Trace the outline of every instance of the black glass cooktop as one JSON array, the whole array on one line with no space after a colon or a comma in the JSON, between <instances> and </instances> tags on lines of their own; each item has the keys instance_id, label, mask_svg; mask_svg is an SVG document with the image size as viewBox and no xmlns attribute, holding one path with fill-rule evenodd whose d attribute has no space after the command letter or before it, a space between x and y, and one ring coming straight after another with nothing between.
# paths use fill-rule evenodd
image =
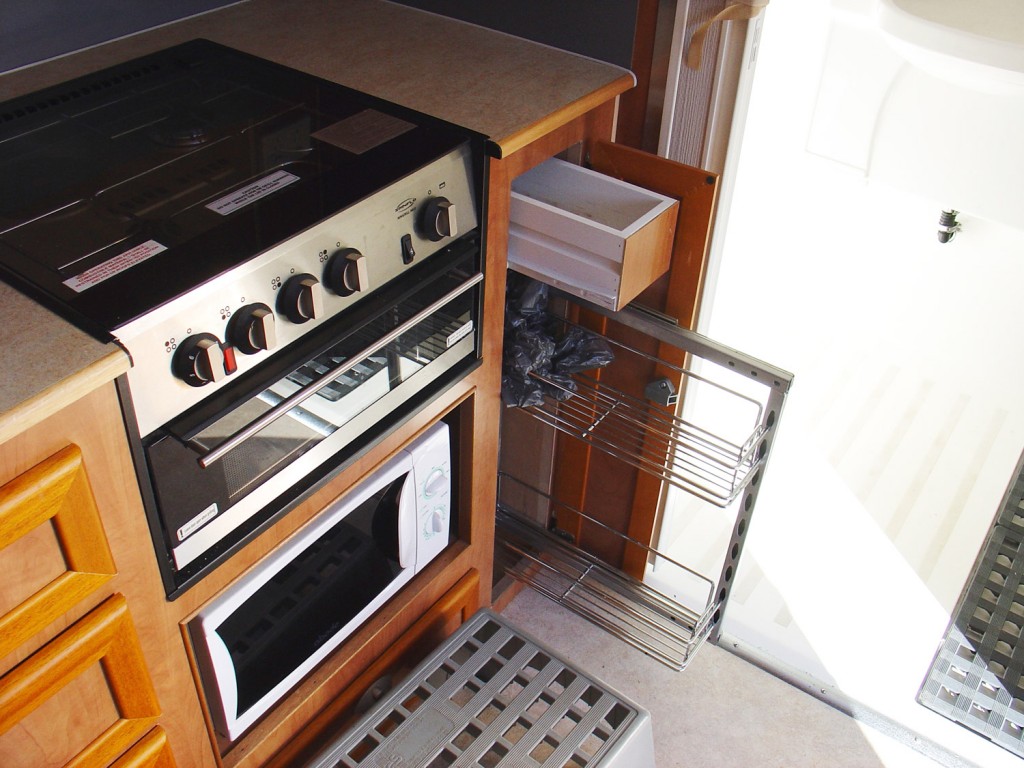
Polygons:
<instances>
[{"instance_id":1,"label":"black glass cooktop","mask_svg":"<svg viewBox=\"0 0 1024 768\"><path fill-rule=\"evenodd\" d=\"M468 131L347 88L202 40L197 40L0 105L0 275L102 339L122 325L354 203L468 140Z\"/></svg>"}]
</instances>

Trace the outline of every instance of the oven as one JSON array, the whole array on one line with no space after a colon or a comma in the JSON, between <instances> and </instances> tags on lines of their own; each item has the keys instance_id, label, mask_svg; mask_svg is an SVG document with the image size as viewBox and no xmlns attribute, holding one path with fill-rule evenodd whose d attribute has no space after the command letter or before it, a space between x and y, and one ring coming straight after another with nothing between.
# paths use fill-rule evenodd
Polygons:
<instances>
[{"instance_id":1,"label":"oven","mask_svg":"<svg viewBox=\"0 0 1024 768\"><path fill-rule=\"evenodd\" d=\"M451 458L447 425L440 421L412 444L343 495L198 612L188 626L216 732L223 742L232 743L447 545L451 503Z\"/></svg>"},{"instance_id":2,"label":"oven","mask_svg":"<svg viewBox=\"0 0 1024 768\"><path fill-rule=\"evenodd\" d=\"M486 176L485 138L437 119L210 42L195 40L1 105L0 167L9 181L0 192L0 271L5 279L93 334L122 344L133 362L119 389L148 521L167 596L172 600L479 364Z\"/></svg>"},{"instance_id":3,"label":"oven","mask_svg":"<svg viewBox=\"0 0 1024 768\"><path fill-rule=\"evenodd\" d=\"M480 296L479 245L471 237L435 254L428 263L379 289L378 294L314 332L304 335L302 341L140 437L140 464L148 472L142 479L154 537L172 596L325 481L343 465L404 421L422 404L477 365Z\"/></svg>"}]
</instances>

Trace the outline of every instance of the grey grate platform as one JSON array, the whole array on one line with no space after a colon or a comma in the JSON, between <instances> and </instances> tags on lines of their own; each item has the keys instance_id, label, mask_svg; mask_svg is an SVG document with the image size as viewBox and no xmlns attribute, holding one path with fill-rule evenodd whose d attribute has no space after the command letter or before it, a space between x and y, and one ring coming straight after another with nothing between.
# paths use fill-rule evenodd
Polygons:
<instances>
[{"instance_id":1,"label":"grey grate platform","mask_svg":"<svg viewBox=\"0 0 1024 768\"><path fill-rule=\"evenodd\" d=\"M955 611L949 627L918 697L921 704L959 723L1024 758L1024 575L1024 473L1019 465L1015 482L1007 491L1002 508L981 552Z\"/></svg>"},{"instance_id":2,"label":"grey grate platform","mask_svg":"<svg viewBox=\"0 0 1024 768\"><path fill-rule=\"evenodd\" d=\"M483 609L377 704L350 730L315 758L308 768L351 768L355 766L415 766L425 768L445 766L482 766L486 768L631 768L635 766L653 766L653 743L649 713L569 665L491 612Z\"/></svg>"}]
</instances>

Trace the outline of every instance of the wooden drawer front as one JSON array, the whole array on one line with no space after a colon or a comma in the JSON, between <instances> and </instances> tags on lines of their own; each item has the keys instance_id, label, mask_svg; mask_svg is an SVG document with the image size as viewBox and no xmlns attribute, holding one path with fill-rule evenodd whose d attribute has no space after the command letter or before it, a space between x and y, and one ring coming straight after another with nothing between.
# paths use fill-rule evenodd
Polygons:
<instances>
[{"instance_id":1,"label":"wooden drawer front","mask_svg":"<svg viewBox=\"0 0 1024 768\"><path fill-rule=\"evenodd\" d=\"M0 618L0 657L5 656L115 575L115 565L104 533L79 448L71 445L0 487L0 557L7 553L18 565L7 563L4 568L5 577L0 588L0 598L8 609ZM58 575L39 588L37 574L48 572L47 568ZM47 554L41 554L45 539L55 542ZM27 551L18 551L19 545L24 545Z\"/></svg>"},{"instance_id":2,"label":"wooden drawer front","mask_svg":"<svg viewBox=\"0 0 1024 768\"><path fill-rule=\"evenodd\" d=\"M113 764L110 768L177 768L173 757L166 734L159 726L153 729Z\"/></svg>"},{"instance_id":3,"label":"wooden drawer front","mask_svg":"<svg viewBox=\"0 0 1024 768\"><path fill-rule=\"evenodd\" d=\"M106 765L149 730L161 712L124 596L115 594L0 679L0 760L6 768L64 764L68 766ZM107 722L97 723L96 713L107 712Z\"/></svg>"},{"instance_id":4,"label":"wooden drawer front","mask_svg":"<svg viewBox=\"0 0 1024 768\"><path fill-rule=\"evenodd\" d=\"M668 270L679 204L675 199L558 159L550 159L516 179L512 185L509 234L508 263L511 268L611 310L619 310Z\"/></svg>"}]
</instances>

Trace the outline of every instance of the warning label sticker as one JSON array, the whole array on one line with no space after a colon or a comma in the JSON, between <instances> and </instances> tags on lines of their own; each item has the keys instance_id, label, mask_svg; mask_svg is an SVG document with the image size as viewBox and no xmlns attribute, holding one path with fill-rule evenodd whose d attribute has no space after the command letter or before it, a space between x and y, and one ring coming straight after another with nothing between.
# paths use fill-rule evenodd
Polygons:
<instances>
[{"instance_id":1,"label":"warning label sticker","mask_svg":"<svg viewBox=\"0 0 1024 768\"><path fill-rule=\"evenodd\" d=\"M210 520L214 518L219 512L217 503L213 503L199 514L179 528L176 532L178 541L183 541Z\"/></svg>"},{"instance_id":2,"label":"warning label sticker","mask_svg":"<svg viewBox=\"0 0 1024 768\"><path fill-rule=\"evenodd\" d=\"M79 293L84 291L166 250L165 246L154 240L148 240L110 259L64 281L64 285Z\"/></svg>"},{"instance_id":3,"label":"warning label sticker","mask_svg":"<svg viewBox=\"0 0 1024 768\"><path fill-rule=\"evenodd\" d=\"M206 205L207 208L221 215L227 215L299 180L299 177L285 171L281 170L237 190Z\"/></svg>"}]
</instances>

